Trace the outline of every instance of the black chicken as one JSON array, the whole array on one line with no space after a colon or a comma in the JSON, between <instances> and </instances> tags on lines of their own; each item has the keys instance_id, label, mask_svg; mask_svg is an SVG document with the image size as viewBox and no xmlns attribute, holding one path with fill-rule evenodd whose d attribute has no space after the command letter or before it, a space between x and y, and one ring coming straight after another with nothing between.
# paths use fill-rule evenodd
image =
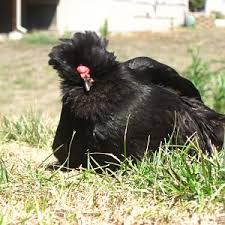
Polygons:
<instances>
[{"instance_id":1,"label":"black chicken","mask_svg":"<svg viewBox=\"0 0 225 225\"><path fill-rule=\"evenodd\" d=\"M57 46L51 50L49 63L58 73L61 79L62 99L62 110L53 145L54 154L61 165L66 162L69 167L87 166L87 151L98 154L92 155L100 165L104 165L107 161L113 161L111 154L122 160L125 156L138 160L142 158L146 150L155 151L164 140L168 138L176 131L177 135L173 140L177 144L184 144L189 136L195 137L203 151L210 156L215 148L221 148L223 144L225 117L204 105L198 91L190 81L182 77L173 69L150 58L144 57L135 58L123 63L118 62L114 54L106 50L107 41L98 37L93 31L83 33L76 33L72 39L65 39Z\"/></svg>"}]
</instances>

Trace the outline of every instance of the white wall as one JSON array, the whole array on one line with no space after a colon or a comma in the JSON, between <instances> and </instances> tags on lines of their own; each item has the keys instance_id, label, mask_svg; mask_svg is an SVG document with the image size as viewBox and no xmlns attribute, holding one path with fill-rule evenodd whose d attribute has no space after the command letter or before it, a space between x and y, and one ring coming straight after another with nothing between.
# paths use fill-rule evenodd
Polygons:
<instances>
[{"instance_id":1,"label":"white wall","mask_svg":"<svg viewBox=\"0 0 225 225\"><path fill-rule=\"evenodd\" d=\"M171 28L171 26L178 26L184 23L185 14L188 10L188 0L60 0L57 11L57 24L58 30L62 32L67 31L74 31L93 30L98 31L106 18L108 21L110 31L142 31L151 30L156 31L167 30Z\"/></svg>"},{"instance_id":2,"label":"white wall","mask_svg":"<svg viewBox=\"0 0 225 225\"><path fill-rule=\"evenodd\" d=\"M209 14L213 11L221 12L221 13L225 14L225 0L206 0L206 4L205 9L206 13Z\"/></svg>"}]
</instances>

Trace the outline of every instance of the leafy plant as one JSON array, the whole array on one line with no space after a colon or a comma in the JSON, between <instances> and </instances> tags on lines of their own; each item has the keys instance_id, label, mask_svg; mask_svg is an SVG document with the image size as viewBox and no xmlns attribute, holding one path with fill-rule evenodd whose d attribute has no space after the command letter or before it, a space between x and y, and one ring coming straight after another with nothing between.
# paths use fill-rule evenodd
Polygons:
<instances>
[{"instance_id":1,"label":"leafy plant","mask_svg":"<svg viewBox=\"0 0 225 225\"><path fill-rule=\"evenodd\" d=\"M72 32L67 31L63 33L62 38L66 38L70 39L73 35L73 32Z\"/></svg>"},{"instance_id":2,"label":"leafy plant","mask_svg":"<svg viewBox=\"0 0 225 225\"><path fill-rule=\"evenodd\" d=\"M205 0L190 0L189 3L189 7L190 11L198 11L203 9L205 5Z\"/></svg>"},{"instance_id":3,"label":"leafy plant","mask_svg":"<svg viewBox=\"0 0 225 225\"><path fill-rule=\"evenodd\" d=\"M225 72L223 75L219 76L218 75L218 79L216 79L216 84L214 85L218 88L215 88L213 97L214 97L213 106L213 108L220 112L225 112Z\"/></svg>"},{"instance_id":4,"label":"leafy plant","mask_svg":"<svg viewBox=\"0 0 225 225\"><path fill-rule=\"evenodd\" d=\"M102 37L105 38L107 37L109 33L108 26L108 21L109 20L105 19L102 26L100 28L100 30L99 30Z\"/></svg>"},{"instance_id":5,"label":"leafy plant","mask_svg":"<svg viewBox=\"0 0 225 225\"><path fill-rule=\"evenodd\" d=\"M217 111L224 113L225 113L225 68L221 66L221 69L214 71L211 68L212 63L219 63L217 62L217 61L209 63L201 58L199 49L190 49L188 50L192 58L192 61L190 65L189 65L184 73L186 77L192 81L199 91L201 95L204 102L209 106ZM224 62L223 62L218 62L222 64L224 64Z\"/></svg>"},{"instance_id":6,"label":"leafy plant","mask_svg":"<svg viewBox=\"0 0 225 225\"><path fill-rule=\"evenodd\" d=\"M190 65L187 68L185 72L186 75L188 79L190 79L198 89L203 96L207 96L208 89L208 85L207 85L209 77L211 77L211 72L209 69L209 64L203 60L200 56L200 52L198 48L194 49L188 49L188 53L191 55L192 61Z\"/></svg>"}]
</instances>

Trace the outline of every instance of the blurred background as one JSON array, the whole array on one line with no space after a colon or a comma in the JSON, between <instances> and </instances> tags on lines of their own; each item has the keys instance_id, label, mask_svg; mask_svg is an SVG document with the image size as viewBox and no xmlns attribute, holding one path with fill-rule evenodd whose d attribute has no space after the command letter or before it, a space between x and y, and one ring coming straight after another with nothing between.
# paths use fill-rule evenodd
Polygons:
<instances>
[{"instance_id":1,"label":"blurred background","mask_svg":"<svg viewBox=\"0 0 225 225\"><path fill-rule=\"evenodd\" d=\"M14 116L21 115L30 110L47 114L54 118L59 116L60 102L59 79L56 73L48 65L48 54L53 46L57 44L60 37L71 37L72 33L76 31L93 30L110 40L109 49L115 53L121 61L138 56L148 56L174 67L178 72L192 80L200 91L206 104L218 111L225 113L225 12L225 0L115 0L1 0L0 9L0 85L1 91L0 100L1 116Z\"/></svg>"}]
</instances>

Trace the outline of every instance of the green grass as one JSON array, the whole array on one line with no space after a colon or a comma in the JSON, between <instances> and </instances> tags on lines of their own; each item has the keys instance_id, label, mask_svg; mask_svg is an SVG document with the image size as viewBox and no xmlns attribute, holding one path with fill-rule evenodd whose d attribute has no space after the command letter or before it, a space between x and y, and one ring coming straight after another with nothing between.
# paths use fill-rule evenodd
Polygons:
<instances>
[{"instance_id":1,"label":"green grass","mask_svg":"<svg viewBox=\"0 0 225 225\"><path fill-rule=\"evenodd\" d=\"M101 174L96 173L94 169L90 169L94 165L89 165L89 169L85 169L64 173L60 171L46 171L45 169L47 162L42 163L40 159L35 157L30 160L25 161L22 157L19 160L17 155L13 156L8 155L9 150L7 146L1 146L0 156L2 157L0 175L0 194L3 201L0 202L0 212L5 225L14 223L21 224L33 223L38 224L55 224L59 221L64 224L68 224L75 223L80 224L84 221L89 224L121 224L125 223L130 224L136 223L141 225L144 220L147 225L155 220L162 224L174 224L191 223L193 214L198 218L203 217L205 222L210 221L214 224L220 219L220 213L224 210L225 194L225 164L224 151L215 154L212 158L208 158L202 154L200 150L196 146L197 157L190 157L187 153L190 146L188 145L179 148L175 151L169 153L166 146L162 147L159 151L150 157L146 157L143 161L137 164L133 164L130 160L121 163L120 169L114 172L106 170ZM38 160L39 163L34 169L33 162Z\"/></svg>"},{"instance_id":2,"label":"green grass","mask_svg":"<svg viewBox=\"0 0 225 225\"><path fill-rule=\"evenodd\" d=\"M58 37L59 39L58 35L54 34L50 34L41 32L32 32L34 33L26 34L22 39L22 41L25 43L31 44L46 45L55 45L58 41Z\"/></svg>"},{"instance_id":3,"label":"green grass","mask_svg":"<svg viewBox=\"0 0 225 225\"><path fill-rule=\"evenodd\" d=\"M208 158L202 154L200 150L197 150L198 152L199 159L193 158L187 155L186 148L183 147L182 151L176 150L171 154L166 153L164 148L162 154L158 153L152 158L144 160L141 164L136 167L136 172L133 172L133 167L131 172L135 176L134 183L143 189L147 189L150 185L154 187L153 191L162 197L166 198L166 199L175 197L183 200L192 201L197 201L200 208L203 207L206 199L211 201L216 199L218 201L224 202L225 198L225 173L224 175L225 169L224 152L215 154L212 158Z\"/></svg>"},{"instance_id":4,"label":"green grass","mask_svg":"<svg viewBox=\"0 0 225 225\"><path fill-rule=\"evenodd\" d=\"M53 126L48 120L43 120L41 114L36 112L29 112L21 116L12 118L9 118L5 116L1 121L0 132L0 136L2 143L14 141L21 143L27 143L33 146L35 146L41 148L46 147L51 145L53 135L54 131Z\"/></svg>"},{"instance_id":5,"label":"green grass","mask_svg":"<svg viewBox=\"0 0 225 225\"><path fill-rule=\"evenodd\" d=\"M62 35L61 36L57 33L39 32L33 32L31 33L25 34L23 38L22 37L22 42L30 44L39 45L55 45L60 42L59 41L60 38L70 38L72 37L72 33L70 32L66 32Z\"/></svg>"},{"instance_id":6,"label":"green grass","mask_svg":"<svg viewBox=\"0 0 225 225\"><path fill-rule=\"evenodd\" d=\"M188 66L184 73L186 77L192 81L199 91L205 104L219 112L224 113L225 111L225 67L224 69L225 62L220 62L220 69L213 71L211 68L215 62L209 62L200 57L200 50L198 49L189 49L190 57L191 55L192 60L191 64Z\"/></svg>"}]
</instances>

